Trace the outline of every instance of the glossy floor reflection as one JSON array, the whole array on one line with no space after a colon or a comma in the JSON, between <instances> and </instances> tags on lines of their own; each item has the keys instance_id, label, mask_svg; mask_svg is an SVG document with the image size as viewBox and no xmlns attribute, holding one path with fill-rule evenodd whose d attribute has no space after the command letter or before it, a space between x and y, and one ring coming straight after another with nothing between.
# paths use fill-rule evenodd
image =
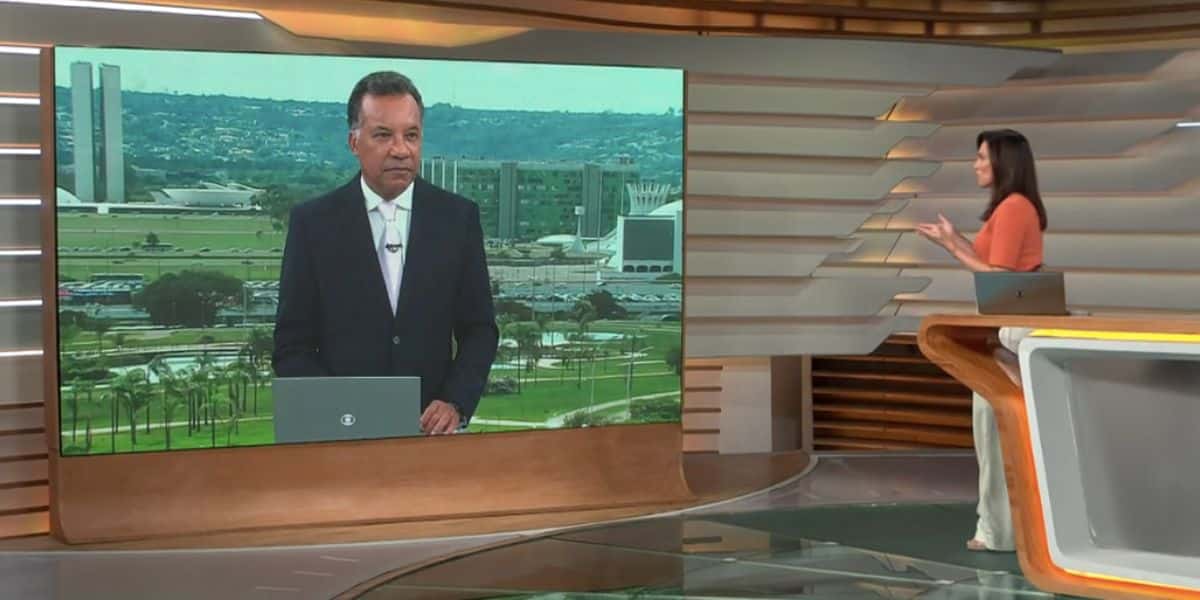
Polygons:
<instances>
[{"instance_id":1,"label":"glossy floor reflection","mask_svg":"<svg viewBox=\"0 0 1200 600\"><path fill-rule=\"evenodd\" d=\"M971 599L1052 598L1051 594L1040 592L1018 575L852 547L834 542L813 540L764 528L733 525L716 516L663 518L570 532L514 543L456 558L425 568L384 576L357 597L369 600L417 599L454 600L493 598L765 598L801 597L850 599L897 598Z\"/></svg>"}]
</instances>

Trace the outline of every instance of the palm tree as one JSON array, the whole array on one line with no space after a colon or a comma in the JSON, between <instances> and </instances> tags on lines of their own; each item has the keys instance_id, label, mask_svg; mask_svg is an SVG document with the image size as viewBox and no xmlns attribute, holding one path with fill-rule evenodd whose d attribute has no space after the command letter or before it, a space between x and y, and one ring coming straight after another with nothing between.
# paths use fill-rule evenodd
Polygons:
<instances>
[{"instance_id":1,"label":"palm tree","mask_svg":"<svg viewBox=\"0 0 1200 600\"><path fill-rule=\"evenodd\" d=\"M587 341L587 335L590 323L595 320L597 313L595 307L590 300L581 300L576 303L574 316L577 327L577 342L579 345L579 351L576 355L577 369L577 389L581 389L582 385L582 364L583 346Z\"/></svg>"},{"instance_id":2,"label":"palm tree","mask_svg":"<svg viewBox=\"0 0 1200 600\"><path fill-rule=\"evenodd\" d=\"M103 353L103 339L105 334L112 328L112 324L104 320L92 318L88 322L88 327L97 334L98 344L97 354L102 357Z\"/></svg>"},{"instance_id":3,"label":"palm tree","mask_svg":"<svg viewBox=\"0 0 1200 600\"><path fill-rule=\"evenodd\" d=\"M259 391L259 387L263 379L262 372L265 368L270 368L270 356L274 346L273 337L265 328L257 327L251 330L248 343L250 362L252 367L251 378L253 386L253 414L258 415L257 407Z\"/></svg>"},{"instance_id":4,"label":"palm tree","mask_svg":"<svg viewBox=\"0 0 1200 600\"><path fill-rule=\"evenodd\" d=\"M171 450L171 431L174 414L178 408L187 398L187 381L186 376L182 376L174 372L169 365L162 360L161 356L156 356L148 366L158 379L161 387L161 400L163 411L163 421L165 445L166 450Z\"/></svg>"},{"instance_id":5,"label":"palm tree","mask_svg":"<svg viewBox=\"0 0 1200 600\"><path fill-rule=\"evenodd\" d=\"M536 361L538 343L540 340L540 335L536 324L532 323L516 323L513 328L513 335L518 346L518 372L524 371L527 362L531 357ZM536 362L534 362L533 376L536 380ZM522 355L526 357L525 361L520 360Z\"/></svg>"},{"instance_id":6,"label":"palm tree","mask_svg":"<svg viewBox=\"0 0 1200 600\"><path fill-rule=\"evenodd\" d=\"M136 417L138 412L148 405L151 393L148 387L145 370L140 369L133 369L120 376L113 385L113 391L118 400L124 404L127 414L132 445L136 447L137 427Z\"/></svg>"},{"instance_id":7,"label":"palm tree","mask_svg":"<svg viewBox=\"0 0 1200 600\"><path fill-rule=\"evenodd\" d=\"M214 380L215 362L207 352L203 352L197 360L196 367L197 367L196 378L203 388L203 399L202 406L198 406L197 409L203 408L204 412L204 423L211 423L215 415L211 414Z\"/></svg>"}]
</instances>

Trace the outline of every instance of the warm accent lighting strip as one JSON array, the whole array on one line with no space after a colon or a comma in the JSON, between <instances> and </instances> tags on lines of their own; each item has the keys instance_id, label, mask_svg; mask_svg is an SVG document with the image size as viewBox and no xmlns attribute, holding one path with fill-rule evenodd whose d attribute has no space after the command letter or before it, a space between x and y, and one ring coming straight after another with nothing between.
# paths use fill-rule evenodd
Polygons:
<instances>
[{"instance_id":1,"label":"warm accent lighting strip","mask_svg":"<svg viewBox=\"0 0 1200 600\"><path fill-rule=\"evenodd\" d=\"M0 198L0 207L7 206L40 206L41 202L39 198Z\"/></svg>"},{"instance_id":2,"label":"warm accent lighting strip","mask_svg":"<svg viewBox=\"0 0 1200 600\"><path fill-rule=\"evenodd\" d=\"M0 146L0 155L21 155L36 156L41 154L40 148L32 147L6 147Z\"/></svg>"},{"instance_id":3,"label":"warm accent lighting strip","mask_svg":"<svg viewBox=\"0 0 1200 600\"><path fill-rule=\"evenodd\" d=\"M1176 124L1177 127L1186 128L1196 127L1200 127L1200 121L1183 121L1185 122L1180 122Z\"/></svg>"},{"instance_id":4,"label":"warm accent lighting strip","mask_svg":"<svg viewBox=\"0 0 1200 600\"><path fill-rule=\"evenodd\" d=\"M0 257L23 256L41 256L41 249L0 249Z\"/></svg>"},{"instance_id":5,"label":"warm accent lighting strip","mask_svg":"<svg viewBox=\"0 0 1200 600\"><path fill-rule=\"evenodd\" d=\"M34 350L16 350L0 351L0 358L26 357L29 356L41 356L44 352L39 349Z\"/></svg>"},{"instance_id":6,"label":"warm accent lighting strip","mask_svg":"<svg viewBox=\"0 0 1200 600\"><path fill-rule=\"evenodd\" d=\"M58 7L108 10L134 12L162 13L167 14L255 20L262 20L261 16L254 12L223 10L191 8L141 4L95 0L0 0L0 3L19 4Z\"/></svg>"}]
</instances>

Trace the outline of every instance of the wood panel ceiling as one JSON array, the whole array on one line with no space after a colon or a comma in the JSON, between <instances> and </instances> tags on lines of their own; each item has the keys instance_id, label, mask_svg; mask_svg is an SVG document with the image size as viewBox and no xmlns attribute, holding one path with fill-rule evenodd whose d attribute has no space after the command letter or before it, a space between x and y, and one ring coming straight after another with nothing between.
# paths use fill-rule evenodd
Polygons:
<instances>
[{"instance_id":1,"label":"wood panel ceiling","mask_svg":"<svg viewBox=\"0 0 1200 600\"><path fill-rule=\"evenodd\" d=\"M515 23L555 21L564 26L656 30L682 33L805 36L815 35L1009 43L1041 42L1052 45L1070 41L1093 42L1099 39L1147 39L1196 35L1200 30L1200 2L1184 0L708 0L559 0L550 4L541 0L376 0L381 2L486 13Z\"/></svg>"}]
</instances>

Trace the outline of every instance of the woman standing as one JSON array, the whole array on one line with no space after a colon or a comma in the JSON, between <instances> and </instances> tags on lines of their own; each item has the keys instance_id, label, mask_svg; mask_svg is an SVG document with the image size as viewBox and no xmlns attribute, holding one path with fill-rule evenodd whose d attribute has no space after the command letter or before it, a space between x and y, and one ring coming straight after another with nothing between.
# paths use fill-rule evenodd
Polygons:
<instances>
[{"instance_id":1,"label":"woman standing","mask_svg":"<svg viewBox=\"0 0 1200 600\"><path fill-rule=\"evenodd\" d=\"M1005 129L985 131L977 135L974 171L978 187L990 189L990 202L980 218L985 223L972 244L942 215L938 214L938 222L917 224L916 230L919 234L944 248L959 262L971 271L1034 271L1041 267L1043 260L1043 232L1047 225L1046 213L1039 193L1033 155L1027 139L1017 131ZM1015 549L1012 521L996 423L992 408L980 395L973 394L973 434L980 475L979 484L978 522L973 538L966 543L970 550L1010 551ZM1000 339L1009 350L1015 351L1022 333L1005 328L1000 331Z\"/></svg>"}]
</instances>

